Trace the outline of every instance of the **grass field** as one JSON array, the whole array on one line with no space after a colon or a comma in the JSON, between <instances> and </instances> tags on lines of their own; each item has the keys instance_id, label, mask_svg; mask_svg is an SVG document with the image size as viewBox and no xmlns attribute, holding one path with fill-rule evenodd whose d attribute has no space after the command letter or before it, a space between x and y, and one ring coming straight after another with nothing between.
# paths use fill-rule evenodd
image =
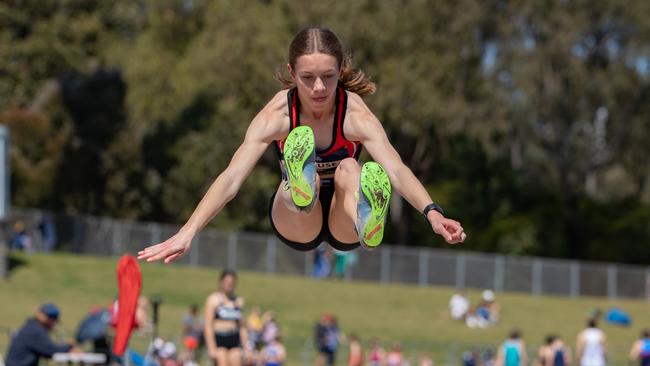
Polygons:
<instances>
[{"instance_id":1,"label":"grass field","mask_svg":"<svg viewBox=\"0 0 650 366\"><path fill-rule=\"evenodd\" d=\"M435 356L436 364L445 364L450 356L459 357L459 352L473 346L498 345L513 326L520 328L529 347L537 347L547 333L559 334L573 347L577 334L582 328L586 314L590 308L598 307L604 310L614 305L632 314L633 324L629 329L602 324L608 336L612 365L627 365L626 354L642 327L650 326L650 314L648 303L641 301L619 300L613 301L597 298L572 299L555 297L536 297L513 293L497 294L497 301L502 304L501 323L489 329L469 329L462 324L449 319L446 306L453 289L432 287L425 288L357 282L320 281L299 277L249 273L239 273L238 293L246 299L247 305L258 305L264 310L274 310L288 347L291 364L312 363L313 327L321 312L330 312L336 315L343 332L357 332L364 342L375 336L386 345L395 341L401 342L406 353L414 362L416 354L423 351ZM0 353L4 354L8 345L7 328L16 329L42 302L55 301L62 310L62 321L59 328L71 334L80 320L93 305L108 305L116 295L117 287L115 271L116 259L58 254L12 254L12 260L19 263L7 280L0 280ZM216 288L219 269L201 268L143 263L141 267L143 274L143 294L162 298L160 334L171 339L180 335L182 315L191 303L202 304L207 294ZM131 346L143 352L149 335L134 338ZM479 299L479 291L467 291L473 304ZM342 365L346 355L340 354L338 363Z\"/></svg>"}]
</instances>

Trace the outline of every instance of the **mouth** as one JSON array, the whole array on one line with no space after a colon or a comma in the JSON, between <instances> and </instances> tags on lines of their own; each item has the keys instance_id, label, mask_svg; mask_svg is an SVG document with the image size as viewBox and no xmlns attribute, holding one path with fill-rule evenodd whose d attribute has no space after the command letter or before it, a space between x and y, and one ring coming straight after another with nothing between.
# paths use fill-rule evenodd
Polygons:
<instances>
[{"instance_id":1,"label":"mouth","mask_svg":"<svg viewBox=\"0 0 650 366\"><path fill-rule=\"evenodd\" d=\"M326 101L328 97L327 96L324 96L320 97L312 97L312 100L317 103L322 103Z\"/></svg>"}]
</instances>

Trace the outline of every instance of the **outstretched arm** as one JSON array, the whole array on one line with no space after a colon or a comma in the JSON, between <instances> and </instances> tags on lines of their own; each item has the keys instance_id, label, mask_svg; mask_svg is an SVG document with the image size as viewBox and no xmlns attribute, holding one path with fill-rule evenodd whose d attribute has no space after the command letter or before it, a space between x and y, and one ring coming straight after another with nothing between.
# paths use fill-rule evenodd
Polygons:
<instances>
[{"instance_id":1,"label":"outstretched arm","mask_svg":"<svg viewBox=\"0 0 650 366\"><path fill-rule=\"evenodd\" d=\"M360 140L373 158L384 167L394 188L415 208L421 213L428 204L433 202L427 191L410 169L405 165L397 152L390 143L382 125L358 96L352 94L355 101L355 112L350 113L351 117L345 132L348 138ZM427 216L434 232L442 236L450 244L462 242L466 236L462 227L459 222L446 218L436 210L430 210Z\"/></svg>"},{"instance_id":2,"label":"outstretched arm","mask_svg":"<svg viewBox=\"0 0 650 366\"><path fill-rule=\"evenodd\" d=\"M277 95L253 120L248 129L243 143L237 150L228 166L214 181L186 223L174 236L163 242L146 248L138 253L138 259L144 259L148 261L155 261L163 259L166 264L181 256L189 249L193 237L211 220L220 212L227 203L235 197L241 186L252 170L270 143L282 135L282 127L281 114L277 113L278 109Z\"/></svg>"}]
</instances>

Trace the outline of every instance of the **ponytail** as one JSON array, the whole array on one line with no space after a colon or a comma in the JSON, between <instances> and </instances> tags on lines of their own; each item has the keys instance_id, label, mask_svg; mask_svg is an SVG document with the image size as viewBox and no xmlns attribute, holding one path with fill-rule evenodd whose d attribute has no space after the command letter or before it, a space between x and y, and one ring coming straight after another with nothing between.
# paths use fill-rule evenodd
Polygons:
<instances>
[{"instance_id":1,"label":"ponytail","mask_svg":"<svg viewBox=\"0 0 650 366\"><path fill-rule=\"evenodd\" d=\"M350 56L346 56L343 60L341 66L341 74L339 78L339 83L348 91L353 92L361 96L370 95L376 93L376 85L365 74L362 70L352 67Z\"/></svg>"}]
</instances>

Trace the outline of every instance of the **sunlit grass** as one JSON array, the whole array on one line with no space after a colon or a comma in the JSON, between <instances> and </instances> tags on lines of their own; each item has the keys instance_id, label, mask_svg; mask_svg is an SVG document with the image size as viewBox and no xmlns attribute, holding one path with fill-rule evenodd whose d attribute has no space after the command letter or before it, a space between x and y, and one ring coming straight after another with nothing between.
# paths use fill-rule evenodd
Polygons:
<instances>
[{"instance_id":1,"label":"sunlit grass","mask_svg":"<svg viewBox=\"0 0 650 366\"><path fill-rule=\"evenodd\" d=\"M502 306L501 323L486 330L469 329L461 323L449 320L446 306L453 289L434 287L419 287L358 282L320 281L299 277L245 272L239 274L238 293L244 297L248 306L258 305L264 310L274 310L289 348L292 364L298 364L311 357L315 322L323 311L337 315L342 331L358 333L364 342L375 336L387 345L399 340L412 362L421 350L435 355L438 364L444 363L450 354L458 356L459 352L473 346L498 345L513 326L520 328L529 347L537 347L547 333L561 334L572 346L590 308L605 309L616 306L632 314L633 327L625 328L602 325L607 333L613 364L626 364L626 353L642 327L650 325L650 314L647 303L640 301L587 298L576 299L522 295L510 293L496 295ZM8 345L7 328L17 329L43 302L52 301L62 308L62 321L59 328L71 336L80 320L92 306L107 306L117 294L116 258L103 258L62 254L13 255L14 260L22 263L15 268L8 279L0 282L1 311L0 316L0 352L4 353ZM159 333L166 338L179 339L182 315L192 303L202 304L208 294L216 288L219 269L141 263L143 275L143 295L160 297L162 301ZM143 352L151 335L145 334L134 338L131 346ZM478 301L480 291L468 291L472 303ZM339 361L344 361L344 355L340 355Z\"/></svg>"}]
</instances>

